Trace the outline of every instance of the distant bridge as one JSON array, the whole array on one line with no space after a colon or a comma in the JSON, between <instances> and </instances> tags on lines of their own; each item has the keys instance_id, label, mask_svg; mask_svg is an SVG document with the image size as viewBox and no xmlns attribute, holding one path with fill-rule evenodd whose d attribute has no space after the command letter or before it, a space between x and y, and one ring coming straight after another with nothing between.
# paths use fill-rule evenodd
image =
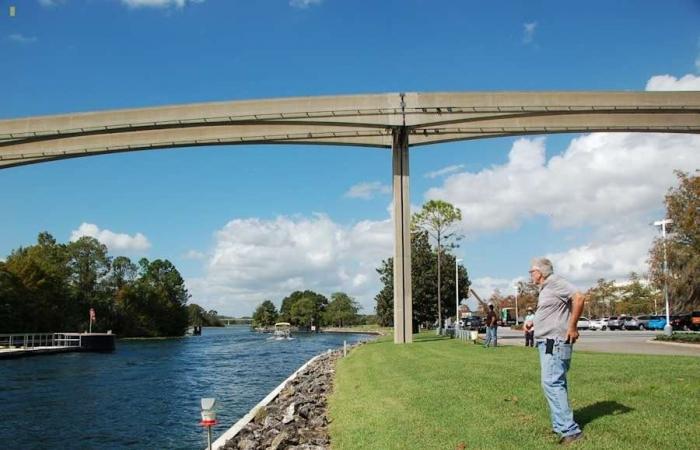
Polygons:
<instances>
[{"instance_id":1,"label":"distant bridge","mask_svg":"<svg viewBox=\"0 0 700 450\"><path fill-rule=\"evenodd\" d=\"M688 92L578 92L396 93L369 95L312 97L208 103L23 118L0 121L0 168L93 155L154 149L219 145L264 144L322 144L372 147L392 149L395 235L394 274L394 318L396 343L412 342L412 313L409 180L409 145L425 145L454 141L537 134L592 132L633 132L700 133L700 92Z\"/></svg>"},{"instance_id":2,"label":"distant bridge","mask_svg":"<svg viewBox=\"0 0 700 450\"><path fill-rule=\"evenodd\" d=\"M252 318L228 318L224 319L218 319L221 320L227 326L238 324L251 324L252 322Z\"/></svg>"}]
</instances>

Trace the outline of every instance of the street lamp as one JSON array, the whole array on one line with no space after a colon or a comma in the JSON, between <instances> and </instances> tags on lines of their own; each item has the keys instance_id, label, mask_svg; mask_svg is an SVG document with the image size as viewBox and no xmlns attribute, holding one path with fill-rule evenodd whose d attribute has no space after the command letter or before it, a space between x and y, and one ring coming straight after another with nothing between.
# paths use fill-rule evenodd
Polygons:
<instances>
[{"instance_id":1,"label":"street lamp","mask_svg":"<svg viewBox=\"0 0 700 450\"><path fill-rule=\"evenodd\" d=\"M666 239L666 227L674 222L672 219L665 219L658 221L654 222L654 226L661 227L662 233L663 246L664 256L664 264L663 268L664 278L664 294L666 313L666 324L664 327L664 334L668 336L672 336L672 327L670 322L670 318L669 305L667 279L668 275L667 262Z\"/></svg>"},{"instance_id":2,"label":"street lamp","mask_svg":"<svg viewBox=\"0 0 700 450\"><path fill-rule=\"evenodd\" d=\"M456 297L456 323L455 328L459 328L460 324L459 319L460 319L459 314L459 280L458 267L458 263L462 261L462 259L455 259L455 275Z\"/></svg>"},{"instance_id":3,"label":"street lamp","mask_svg":"<svg viewBox=\"0 0 700 450\"><path fill-rule=\"evenodd\" d=\"M516 282L515 291L515 317L516 325L520 324L519 323L518 314L518 286Z\"/></svg>"}]
</instances>

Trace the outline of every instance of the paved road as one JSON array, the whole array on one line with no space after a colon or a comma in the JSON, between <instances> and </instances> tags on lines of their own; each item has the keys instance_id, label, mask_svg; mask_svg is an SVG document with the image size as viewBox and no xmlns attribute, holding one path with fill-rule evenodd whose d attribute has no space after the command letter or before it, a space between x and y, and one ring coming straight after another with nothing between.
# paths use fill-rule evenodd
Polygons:
<instances>
[{"instance_id":1,"label":"paved road","mask_svg":"<svg viewBox=\"0 0 700 450\"><path fill-rule=\"evenodd\" d=\"M576 344L576 350L611 353L670 355L700 356L700 345L677 345L653 342L647 342L656 336L659 332L645 331L590 331L586 330L580 332L580 337ZM517 345L524 346L524 337L521 331L515 331L499 326L498 333L498 339L499 345Z\"/></svg>"}]
</instances>

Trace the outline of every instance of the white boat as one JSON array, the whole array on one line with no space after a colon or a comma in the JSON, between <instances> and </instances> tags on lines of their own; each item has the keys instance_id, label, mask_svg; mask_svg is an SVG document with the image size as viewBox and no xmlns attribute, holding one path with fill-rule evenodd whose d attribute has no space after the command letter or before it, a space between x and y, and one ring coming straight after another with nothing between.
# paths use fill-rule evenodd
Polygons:
<instances>
[{"instance_id":1,"label":"white boat","mask_svg":"<svg viewBox=\"0 0 700 450\"><path fill-rule=\"evenodd\" d=\"M271 340L291 340L295 339L291 335L291 324L287 322L280 322L275 324L273 334L272 336L267 339Z\"/></svg>"}]
</instances>

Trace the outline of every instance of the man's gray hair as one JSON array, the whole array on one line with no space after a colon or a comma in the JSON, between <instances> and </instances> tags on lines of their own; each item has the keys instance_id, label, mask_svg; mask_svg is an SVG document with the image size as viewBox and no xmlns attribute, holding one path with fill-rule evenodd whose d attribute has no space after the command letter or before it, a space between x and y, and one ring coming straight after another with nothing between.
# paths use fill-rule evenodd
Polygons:
<instances>
[{"instance_id":1,"label":"man's gray hair","mask_svg":"<svg viewBox=\"0 0 700 450\"><path fill-rule=\"evenodd\" d=\"M531 269L537 269L545 278L549 276L553 273L553 267L552 263L549 259L545 258L533 258L531 264Z\"/></svg>"}]
</instances>

